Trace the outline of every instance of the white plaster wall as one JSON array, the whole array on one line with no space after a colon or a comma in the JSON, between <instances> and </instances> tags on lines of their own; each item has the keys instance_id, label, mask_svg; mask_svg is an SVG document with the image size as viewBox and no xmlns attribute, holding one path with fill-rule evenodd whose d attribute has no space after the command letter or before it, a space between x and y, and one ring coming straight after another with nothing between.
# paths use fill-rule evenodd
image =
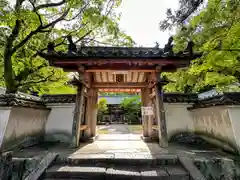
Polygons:
<instances>
[{"instance_id":1,"label":"white plaster wall","mask_svg":"<svg viewBox=\"0 0 240 180\"><path fill-rule=\"evenodd\" d=\"M195 129L196 132L200 133L202 137L210 142L222 147L223 148L227 150L231 150L232 152L236 146L234 133L232 127L233 127L231 119L230 120L229 109L225 106L211 106L213 107L204 108L200 108L192 110L191 111L192 116L193 118Z\"/></svg>"},{"instance_id":2,"label":"white plaster wall","mask_svg":"<svg viewBox=\"0 0 240 180\"><path fill-rule=\"evenodd\" d=\"M4 138L4 135L7 128L7 124L9 119L11 108L7 107L1 107L0 112L0 149L1 149Z\"/></svg>"},{"instance_id":3,"label":"white plaster wall","mask_svg":"<svg viewBox=\"0 0 240 180\"><path fill-rule=\"evenodd\" d=\"M191 111L193 118L195 129L198 132L202 132L207 134L211 134L216 137L218 137L224 139L228 141L232 141L234 140L234 136L232 128L232 126L228 110L226 106L214 106L216 107L212 107L195 109Z\"/></svg>"},{"instance_id":4,"label":"white plaster wall","mask_svg":"<svg viewBox=\"0 0 240 180\"><path fill-rule=\"evenodd\" d=\"M69 104L63 103L65 104L52 104L47 106L52 109L51 110L51 111L48 117L48 118L45 129L45 139L48 141L58 141L68 143L72 142L71 141L72 130L73 120L73 114L75 106L75 104L73 103Z\"/></svg>"},{"instance_id":5,"label":"white plaster wall","mask_svg":"<svg viewBox=\"0 0 240 180\"><path fill-rule=\"evenodd\" d=\"M191 115L187 109L187 108L191 106L191 104L183 103L164 103L164 106L166 114L166 122L167 126L168 138L171 138L171 136L178 132L185 132L194 131L194 124Z\"/></svg>"},{"instance_id":6,"label":"white plaster wall","mask_svg":"<svg viewBox=\"0 0 240 180\"><path fill-rule=\"evenodd\" d=\"M230 118L233 131L233 132L238 150L240 153L240 106L229 106L227 107L229 114Z\"/></svg>"},{"instance_id":7,"label":"white plaster wall","mask_svg":"<svg viewBox=\"0 0 240 180\"><path fill-rule=\"evenodd\" d=\"M8 111L4 117L6 123L6 118L9 117L8 120L6 129L4 135L3 144L4 148L9 148L17 145L27 140L31 137L38 137L45 134L44 133L45 125L46 123L49 110L45 109L39 109L23 107L12 107L9 115Z\"/></svg>"}]
</instances>

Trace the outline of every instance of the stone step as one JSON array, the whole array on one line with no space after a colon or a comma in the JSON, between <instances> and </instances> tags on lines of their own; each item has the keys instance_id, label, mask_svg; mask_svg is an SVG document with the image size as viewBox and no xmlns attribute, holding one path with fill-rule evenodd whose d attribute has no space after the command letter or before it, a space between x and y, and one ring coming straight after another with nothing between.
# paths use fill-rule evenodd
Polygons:
<instances>
[{"instance_id":1,"label":"stone step","mask_svg":"<svg viewBox=\"0 0 240 180\"><path fill-rule=\"evenodd\" d=\"M158 179L165 180L189 180L190 178L188 173L180 166L168 166L148 167L144 168L140 167L108 167L110 168L91 166L93 167L67 166L61 166L57 165L53 166L46 171L44 178L44 180L50 179L54 180L58 179L61 180L66 179L70 179L75 180L73 179L98 180L160 180Z\"/></svg>"},{"instance_id":2,"label":"stone step","mask_svg":"<svg viewBox=\"0 0 240 180\"><path fill-rule=\"evenodd\" d=\"M155 155L140 153L117 153L113 154L79 154L73 155L69 157L63 157L59 156L55 162L55 164L59 164L59 165L63 164L71 166L88 165L93 165L91 164L100 165L105 165L103 164L112 165L140 166L144 166L165 165L178 165L179 163L178 157L176 155L162 154L155 154Z\"/></svg>"},{"instance_id":3,"label":"stone step","mask_svg":"<svg viewBox=\"0 0 240 180\"><path fill-rule=\"evenodd\" d=\"M91 179L89 180L94 179L105 180L106 172L106 168L102 167L87 167L69 166L52 166L52 167L48 169L45 173L45 178L60 179L64 179L62 178L69 179Z\"/></svg>"}]
</instances>

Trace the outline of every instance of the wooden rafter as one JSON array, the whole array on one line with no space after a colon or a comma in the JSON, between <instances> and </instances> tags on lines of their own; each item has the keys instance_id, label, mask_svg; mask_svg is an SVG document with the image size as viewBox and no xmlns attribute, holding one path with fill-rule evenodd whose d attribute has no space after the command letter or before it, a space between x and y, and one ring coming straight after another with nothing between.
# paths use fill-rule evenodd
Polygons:
<instances>
[{"instance_id":1,"label":"wooden rafter","mask_svg":"<svg viewBox=\"0 0 240 180\"><path fill-rule=\"evenodd\" d=\"M106 88L102 89L98 89L99 92L127 92L136 93L141 92L141 89L109 89Z\"/></svg>"},{"instance_id":2,"label":"wooden rafter","mask_svg":"<svg viewBox=\"0 0 240 180\"><path fill-rule=\"evenodd\" d=\"M85 70L85 72L111 72L122 71L137 72L156 72L154 71L156 70L151 67L122 67L124 66L114 67L114 66L111 68L107 66L103 67L105 66L101 67L95 67L97 68L92 67Z\"/></svg>"},{"instance_id":3,"label":"wooden rafter","mask_svg":"<svg viewBox=\"0 0 240 180\"><path fill-rule=\"evenodd\" d=\"M99 75L100 75L101 82L105 82L103 80L103 75L100 71Z\"/></svg>"},{"instance_id":4,"label":"wooden rafter","mask_svg":"<svg viewBox=\"0 0 240 180\"><path fill-rule=\"evenodd\" d=\"M95 83L91 85L95 88L108 88L112 89L113 88L132 88L134 89L139 88L143 88L148 86L148 83L128 83L122 82L124 83Z\"/></svg>"}]
</instances>

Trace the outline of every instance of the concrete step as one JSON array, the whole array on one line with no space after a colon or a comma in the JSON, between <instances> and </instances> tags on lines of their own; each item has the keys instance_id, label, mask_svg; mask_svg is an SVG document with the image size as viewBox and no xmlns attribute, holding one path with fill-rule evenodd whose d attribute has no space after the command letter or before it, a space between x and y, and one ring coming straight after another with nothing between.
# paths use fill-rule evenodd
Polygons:
<instances>
[{"instance_id":1,"label":"concrete step","mask_svg":"<svg viewBox=\"0 0 240 180\"><path fill-rule=\"evenodd\" d=\"M70 166L62 166L56 165L58 166L53 166L46 171L44 178L50 180L50 179L54 180L58 179L61 180L66 179L70 179L75 180L73 179L96 180L150 180L157 180L161 179L162 180L189 180L189 174L180 166L164 166L150 167L152 168L146 167L147 168L139 167L122 167L118 166L106 168L107 167L98 167L94 166L90 167Z\"/></svg>"},{"instance_id":2,"label":"concrete step","mask_svg":"<svg viewBox=\"0 0 240 180\"><path fill-rule=\"evenodd\" d=\"M63 157L59 156L56 161L55 164L59 164L60 165L64 164L70 166L91 165L115 165L134 166L144 166L165 165L178 165L179 163L178 157L176 155L164 154L155 154L155 155L143 153L117 153L113 154L109 153L111 154L79 154L73 155L69 157Z\"/></svg>"}]
</instances>

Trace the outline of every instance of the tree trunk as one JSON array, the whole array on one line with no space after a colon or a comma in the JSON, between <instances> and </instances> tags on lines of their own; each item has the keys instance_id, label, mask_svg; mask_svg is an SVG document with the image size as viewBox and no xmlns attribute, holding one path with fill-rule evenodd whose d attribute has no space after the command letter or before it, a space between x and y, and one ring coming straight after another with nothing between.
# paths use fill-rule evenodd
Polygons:
<instances>
[{"instance_id":1,"label":"tree trunk","mask_svg":"<svg viewBox=\"0 0 240 180\"><path fill-rule=\"evenodd\" d=\"M5 93L7 94L8 93L16 93L17 91L17 89L14 78L12 65L12 61L11 57L12 55L11 50L10 52L7 45L4 51L4 77L5 81L6 91Z\"/></svg>"}]
</instances>

